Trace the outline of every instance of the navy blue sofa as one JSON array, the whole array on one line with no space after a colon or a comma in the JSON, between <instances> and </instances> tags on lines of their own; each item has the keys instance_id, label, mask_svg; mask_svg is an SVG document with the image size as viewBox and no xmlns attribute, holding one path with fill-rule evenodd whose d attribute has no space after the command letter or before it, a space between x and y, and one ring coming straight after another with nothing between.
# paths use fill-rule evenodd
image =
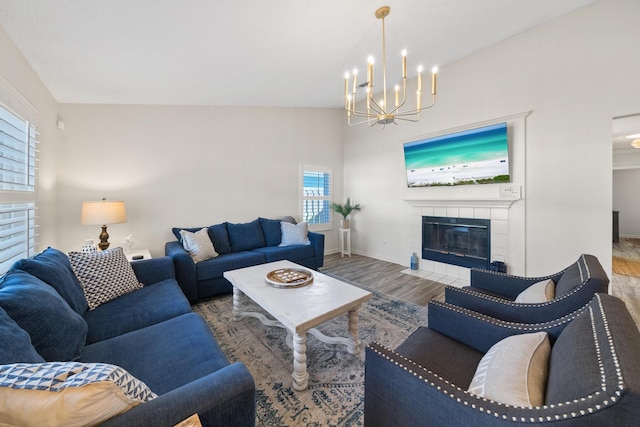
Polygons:
<instances>
[{"instance_id":1,"label":"navy blue sofa","mask_svg":"<svg viewBox=\"0 0 640 427\"><path fill-rule=\"evenodd\" d=\"M281 220L259 218L247 223L224 223L208 226L208 233L218 256L196 264L182 245L180 239L180 230L195 232L204 227L184 228L173 228L172 231L177 240L165 243L165 255L171 257L174 262L177 281L190 302L232 291L232 286L222 275L226 271L282 260L288 260L308 268L316 270L323 266L324 254L324 234L308 232L310 245L279 246L281 242Z\"/></svg>"},{"instance_id":2,"label":"navy blue sofa","mask_svg":"<svg viewBox=\"0 0 640 427\"><path fill-rule=\"evenodd\" d=\"M395 350L378 343L372 343L366 348L365 377L364 424L368 427L423 426L460 426L491 427L504 426L593 427L638 425L640 418L640 333L624 302L613 296L597 293L588 305L565 317L549 322L529 324L507 322L446 303L431 301L428 307L428 326L420 327ZM543 405L539 406L517 406L496 401L467 391L482 358L494 344L509 336L546 331L551 343Z\"/></svg>"},{"instance_id":3,"label":"navy blue sofa","mask_svg":"<svg viewBox=\"0 0 640 427\"><path fill-rule=\"evenodd\" d=\"M34 257L18 261L0 280L0 365L68 361L119 365L145 384L159 396L107 421L104 426L172 426L197 413L203 426L255 426L255 385L252 375L242 363L229 363L202 317L194 312L175 280L173 260L166 257L134 262L133 268L142 288L118 297L89 311L82 289L65 254L53 248L49 248Z\"/></svg>"}]
</instances>

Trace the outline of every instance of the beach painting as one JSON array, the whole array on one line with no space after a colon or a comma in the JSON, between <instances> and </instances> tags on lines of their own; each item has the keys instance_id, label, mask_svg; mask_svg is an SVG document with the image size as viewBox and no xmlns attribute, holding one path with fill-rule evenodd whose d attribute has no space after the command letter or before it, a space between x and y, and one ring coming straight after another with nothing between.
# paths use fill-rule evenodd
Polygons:
<instances>
[{"instance_id":1,"label":"beach painting","mask_svg":"<svg viewBox=\"0 0 640 427\"><path fill-rule=\"evenodd\" d=\"M507 123L500 123L483 127L420 140L404 144L404 152L408 187L449 186L475 184L506 183L510 181Z\"/></svg>"}]
</instances>

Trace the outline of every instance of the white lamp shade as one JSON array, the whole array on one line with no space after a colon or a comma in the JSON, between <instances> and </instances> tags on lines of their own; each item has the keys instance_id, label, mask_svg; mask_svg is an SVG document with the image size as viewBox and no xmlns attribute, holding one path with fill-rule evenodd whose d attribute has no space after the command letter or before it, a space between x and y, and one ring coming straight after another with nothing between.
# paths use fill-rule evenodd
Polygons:
<instances>
[{"instance_id":1,"label":"white lamp shade","mask_svg":"<svg viewBox=\"0 0 640 427\"><path fill-rule=\"evenodd\" d=\"M126 222L126 213L124 201L107 201L103 199L102 201L93 201L83 202L82 207L81 220L81 224L86 225L101 225L121 223Z\"/></svg>"}]
</instances>

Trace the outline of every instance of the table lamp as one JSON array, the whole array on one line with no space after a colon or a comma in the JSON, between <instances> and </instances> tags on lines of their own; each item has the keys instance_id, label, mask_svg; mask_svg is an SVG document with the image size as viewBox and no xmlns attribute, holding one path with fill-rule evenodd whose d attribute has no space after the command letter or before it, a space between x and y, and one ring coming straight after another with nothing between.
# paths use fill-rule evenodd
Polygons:
<instances>
[{"instance_id":1,"label":"table lamp","mask_svg":"<svg viewBox=\"0 0 640 427\"><path fill-rule=\"evenodd\" d=\"M126 223L126 216L125 205L123 201L108 201L104 198L100 201L87 201L82 203L81 224L86 225L102 225L102 230L99 236L100 240L98 247L102 250L106 250L109 246L107 228L107 224Z\"/></svg>"}]
</instances>

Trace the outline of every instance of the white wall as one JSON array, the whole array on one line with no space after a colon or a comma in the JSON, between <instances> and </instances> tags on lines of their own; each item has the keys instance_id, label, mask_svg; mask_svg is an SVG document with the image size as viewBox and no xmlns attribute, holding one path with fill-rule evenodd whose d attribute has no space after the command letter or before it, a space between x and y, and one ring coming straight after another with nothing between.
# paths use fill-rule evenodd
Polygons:
<instances>
[{"instance_id":1,"label":"white wall","mask_svg":"<svg viewBox=\"0 0 640 427\"><path fill-rule=\"evenodd\" d=\"M619 230L620 236L629 237L640 238L640 196L638 198L640 182L640 169L629 169L625 170L617 170L613 171L613 210L620 211L619 216Z\"/></svg>"},{"instance_id":2,"label":"white wall","mask_svg":"<svg viewBox=\"0 0 640 427\"><path fill-rule=\"evenodd\" d=\"M81 201L105 198L126 201L127 223L109 225L110 242L121 246L123 237L132 232L136 248L149 248L153 256L164 255L164 242L175 239L170 227L187 227L206 226L225 221L244 222L259 217L298 216L299 163L333 167L337 200L342 199L342 132L340 111L327 109L249 108L216 107L92 105L62 104L59 109L65 125L58 154L62 161L58 173L59 184L57 217L58 241L62 250L78 250L85 238L97 239L100 227L80 225ZM337 249L337 231L326 233L325 249L329 251Z\"/></svg>"},{"instance_id":3,"label":"white wall","mask_svg":"<svg viewBox=\"0 0 640 427\"><path fill-rule=\"evenodd\" d=\"M40 143L39 147L40 153L38 191L38 216L40 248L56 244L55 204L56 194L56 171L57 167L56 150L58 143L58 132L56 127L57 111L57 104L55 100L26 60L9 38L3 28L0 26L0 76L7 84L36 109L37 113L36 124L39 134Z\"/></svg>"},{"instance_id":4,"label":"white wall","mask_svg":"<svg viewBox=\"0 0 640 427\"><path fill-rule=\"evenodd\" d=\"M640 64L640 57L629 53L637 51L640 40L640 28L635 21L640 14L640 2L633 0L603 0L586 8L524 33L442 68L439 75L439 101L436 107L425 114L420 122L380 128L354 127L345 129L345 193L364 206L356 219L354 250L407 265L411 252L409 245L411 228L408 208L401 198L404 185L402 143L424 134L531 110L527 123L526 174L526 233L520 237L526 240L526 274L533 275L555 271L574 261L583 252L598 256L607 271L611 271L611 224L612 184L611 121L613 117L639 111L640 80L636 77Z\"/></svg>"}]
</instances>

